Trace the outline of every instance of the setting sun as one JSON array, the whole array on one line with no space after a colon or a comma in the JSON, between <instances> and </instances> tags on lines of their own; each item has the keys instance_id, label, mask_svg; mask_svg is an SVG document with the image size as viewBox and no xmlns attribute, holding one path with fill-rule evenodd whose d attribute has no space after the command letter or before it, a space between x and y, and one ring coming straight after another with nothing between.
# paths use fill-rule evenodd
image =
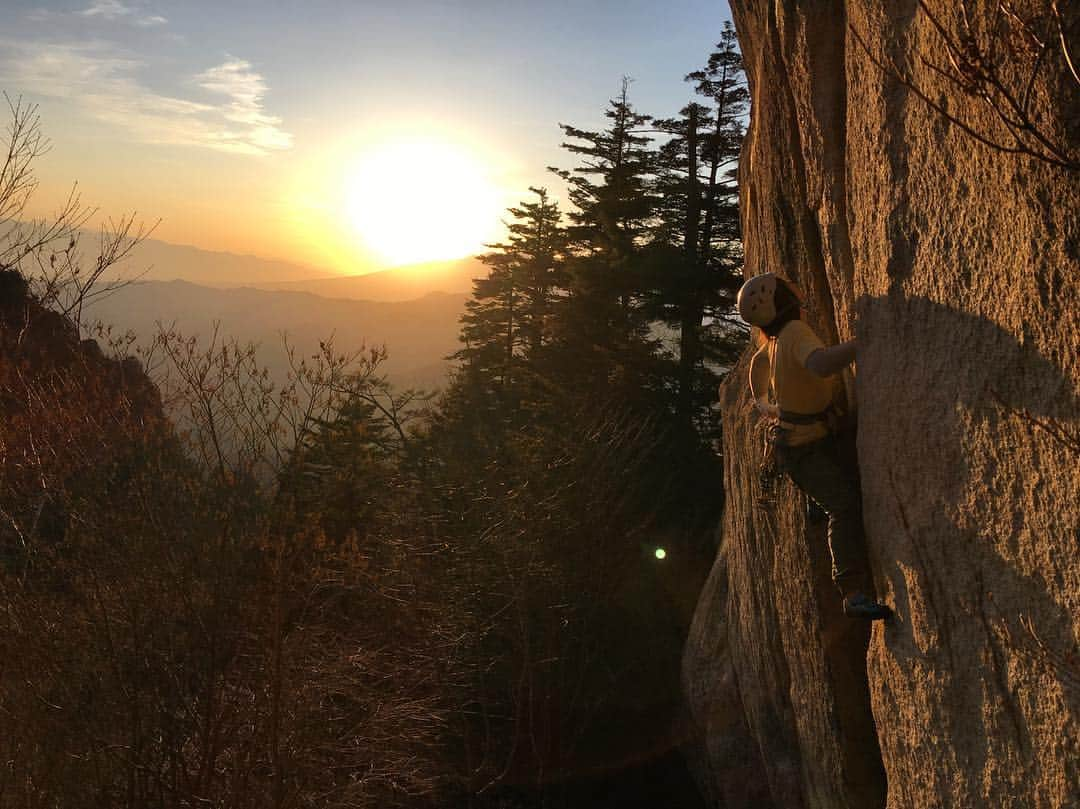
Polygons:
<instances>
[{"instance_id":1,"label":"setting sun","mask_svg":"<svg viewBox=\"0 0 1080 809\"><path fill-rule=\"evenodd\" d=\"M373 147L362 156L345 175L348 219L368 249L395 265L461 257L480 251L498 232L502 200L483 163L464 148L446 141L418 137L387 142Z\"/></svg>"}]
</instances>

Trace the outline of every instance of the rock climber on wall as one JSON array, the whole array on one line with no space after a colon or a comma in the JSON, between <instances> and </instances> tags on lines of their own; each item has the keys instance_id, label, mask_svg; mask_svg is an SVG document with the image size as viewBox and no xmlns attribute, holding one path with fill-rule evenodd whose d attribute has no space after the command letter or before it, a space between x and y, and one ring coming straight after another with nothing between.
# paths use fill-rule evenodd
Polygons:
<instances>
[{"instance_id":1,"label":"rock climber on wall","mask_svg":"<svg viewBox=\"0 0 1080 809\"><path fill-rule=\"evenodd\" d=\"M884 620L892 614L888 607L874 600L872 580L865 566L860 488L856 470L842 460L829 417L834 391L829 378L856 361L856 344L854 339L828 348L801 318L799 294L790 284L773 273L764 273L746 281L738 293L737 304L741 318L762 331L767 339L751 360L750 383L756 407L772 422L771 436L778 467L827 514L833 579L843 596L843 614L869 620Z\"/></svg>"}]
</instances>

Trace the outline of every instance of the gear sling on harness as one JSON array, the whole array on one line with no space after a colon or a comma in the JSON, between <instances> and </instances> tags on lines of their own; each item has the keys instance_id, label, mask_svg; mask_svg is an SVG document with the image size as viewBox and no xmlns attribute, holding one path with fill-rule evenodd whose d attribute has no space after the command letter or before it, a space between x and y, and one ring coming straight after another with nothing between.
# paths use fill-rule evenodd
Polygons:
<instances>
[{"instance_id":1,"label":"gear sling on harness","mask_svg":"<svg viewBox=\"0 0 1080 809\"><path fill-rule=\"evenodd\" d=\"M776 448L787 446L787 431L780 423L795 425L807 425L824 422L831 435L837 433L836 422L838 414L834 406L830 406L819 413L805 414L782 410L778 412L779 423L773 423L766 428L763 455L759 469L759 485L766 497L772 493L776 481L783 472L776 456Z\"/></svg>"},{"instance_id":2,"label":"gear sling on harness","mask_svg":"<svg viewBox=\"0 0 1080 809\"><path fill-rule=\"evenodd\" d=\"M778 411L778 423L773 425L770 429L769 441L774 446L787 446L786 433L790 431L781 425L785 423L792 425L809 425L823 422L831 435L836 432L835 417L838 415L834 406L832 405L818 413L806 414L783 410Z\"/></svg>"}]
</instances>

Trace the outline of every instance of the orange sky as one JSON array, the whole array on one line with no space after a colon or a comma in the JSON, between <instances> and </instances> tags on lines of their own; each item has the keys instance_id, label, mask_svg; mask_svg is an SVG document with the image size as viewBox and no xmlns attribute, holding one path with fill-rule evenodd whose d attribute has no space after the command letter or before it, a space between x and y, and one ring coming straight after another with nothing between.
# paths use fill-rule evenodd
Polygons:
<instances>
[{"instance_id":1,"label":"orange sky","mask_svg":"<svg viewBox=\"0 0 1080 809\"><path fill-rule=\"evenodd\" d=\"M135 211L147 222L161 220L154 237L197 247L284 259L343 273L475 252L498 234L504 209L528 196L529 185L548 185L558 197L561 186L545 167L573 162L560 148L559 122L600 129L607 100L617 93L623 75L633 75L632 99L644 112L671 116L692 96L682 76L704 63L728 15L726 7L704 0L674 0L658 15L656 3L644 0L585 0L579 3L502 4L480 0L403 0L395 5L316 0L301 4L148 0L11 0L0 36L0 90L39 105L43 129L54 147L36 166L41 183L30 213L44 216L61 204L72 182L78 180L86 202L115 217ZM371 164L379 153L402 165L386 169ZM414 144L415 160L401 160L401 144Z\"/></svg>"}]
</instances>

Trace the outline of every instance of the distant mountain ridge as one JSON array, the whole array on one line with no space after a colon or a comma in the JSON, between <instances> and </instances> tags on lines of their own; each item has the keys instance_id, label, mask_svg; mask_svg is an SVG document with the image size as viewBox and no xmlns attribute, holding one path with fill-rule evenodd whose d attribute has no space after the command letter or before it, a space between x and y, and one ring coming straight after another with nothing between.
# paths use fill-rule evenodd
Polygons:
<instances>
[{"instance_id":1,"label":"distant mountain ridge","mask_svg":"<svg viewBox=\"0 0 1080 809\"><path fill-rule=\"evenodd\" d=\"M153 239L146 239L133 250L131 254L112 274L147 281L163 281L182 280L210 286L235 286L255 283L297 281L321 278L329 275L326 270L288 261L252 255L210 250ZM80 242L88 253L97 243L97 234L85 230Z\"/></svg>"},{"instance_id":2,"label":"distant mountain ridge","mask_svg":"<svg viewBox=\"0 0 1080 809\"><path fill-rule=\"evenodd\" d=\"M306 291L326 297L378 301L404 301L416 299L433 292L456 294L472 292L472 279L487 275L487 269L474 257L403 266L344 276L334 274L323 268L282 260L210 250L148 238L134 249L131 255L112 275L149 282L185 281L207 287L227 288L244 287L273 290ZM88 252L96 245L97 234L86 231L83 235L83 244Z\"/></svg>"},{"instance_id":3,"label":"distant mountain ridge","mask_svg":"<svg viewBox=\"0 0 1080 809\"><path fill-rule=\"evenodd\" d=\"M144 342L161 326L174 327L185 334L205 337L217 323L220 336L261 344L260 357L276 378L283 379L288 367L282 348L283 332L301 355L315 352L320 342L331 338L339 352L352 352L365 346L386 345L390 356L383 369L395 384L432 389L442 387L453 362L447 359L458 347L460 320L468 295L431 293L411 301L395 302L325 298L308 291L256 289L249 287L227 289L207 287L184 281L139 281L94 302L87 311L88 320L98 320L123 331L131 330Z\"/></svg>"},{"instance_id":4,"label":"distant mountain ridge","mask_svg":"<svg viewBox=\"0 0 1080 809\"><path fill-rule=\"evenodd\" d=\"M474 279L487 276L487 267L474 257L457 260L410 265L359 275L330 277L308 280L262 283L250 285L263 289L311 292L325 297L390 302L408 301L433 293L456 294L471 294Z\"/></svg>"}]
</instances>

